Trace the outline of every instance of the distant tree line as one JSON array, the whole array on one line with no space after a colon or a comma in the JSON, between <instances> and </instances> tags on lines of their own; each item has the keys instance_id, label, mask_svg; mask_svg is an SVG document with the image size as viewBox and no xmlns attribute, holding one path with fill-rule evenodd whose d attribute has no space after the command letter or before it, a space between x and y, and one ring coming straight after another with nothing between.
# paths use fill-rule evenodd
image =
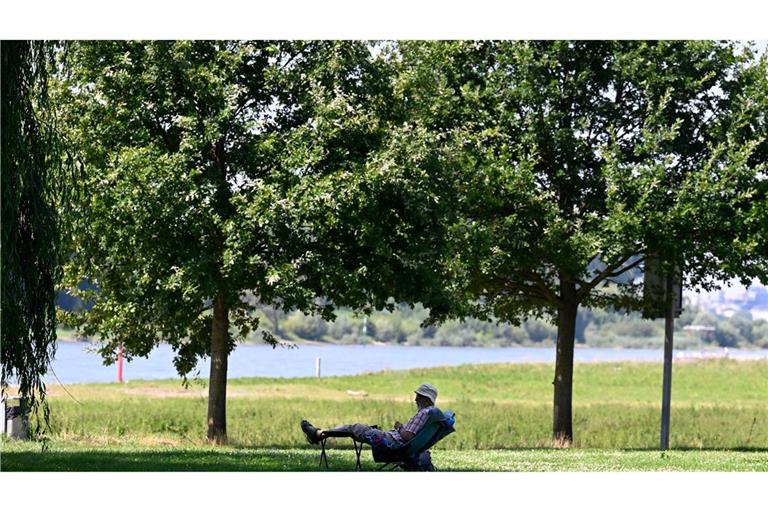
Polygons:
<instances>
[{"instance_id":1,"label":"distant tree line","mask_svg":"<svg viewBox=\"0 0 768 512\"><path fill-rule=\"evenodd\" d=\"M335 344L359 344L376 343L399 344L414 346L454 346L499 347L553 345L557 339L557 328L547 319L529 319L518 325L469 318L463 321L452 320L439 325L422 325L429 315L427 310L419 304L412 308L407 304L401 304L392 311L374 311L369 315L364 315L347 308L337 310L335 319L328 321L319 316L307 315L297 310L286 312L270 306L258 305L256 313L262 324L271 327L272 333L282 342L323 342ZM687 304L675 324L677 337L675 343L678 348L709 347L745 347L768 348L768 322L764 319L753 319L748 312L737 312L727 317ZM663 321L643 319L639 312L625 312L608 309L582 309L577 317L576 344L588 346L656 347L663 345ZM57 303L62 310L75 311L88 308L83 300L60 291ZM685 330L687 326L709 327L714 330ZM247 342L262 342L257 337L249 336ZM87 284L82 288L93 288Z\"/></svg>"},{"instance_id":2,"label":"distant tree line","mask_svg":"<svg viewBox=\"0 0 768 512\"><path fill-rule=\"evenodd\" d=\"M403 344L415 346L475 346L486 347L543 346L556 344L558 328L545 319L529 319L518 325L473 319L462 321L452 320L439 325L422 326L422 322L428 317L428 312L419 304L414 309L404 303L392 312L383 311L364 316L347 309L340 309L332 322L296 311L287 313L268 307L261 307L258 313L267 325L271 324L277 336L287 342L317 341L338 344L361 344L374 343ZM688 304L676 323L676 347L681 348L712 347L747 347L768 348L768 321L761 319L753 320L748 313L738 312L730 317L716 315ZM641 318L639 313L610 310L584 309L579 313L577 343L587 346L658 347L663 345L664 329L662 320L653 321ZM690 325L710 327L712 331L685 330Z\"/></svg>"}]
</instances>

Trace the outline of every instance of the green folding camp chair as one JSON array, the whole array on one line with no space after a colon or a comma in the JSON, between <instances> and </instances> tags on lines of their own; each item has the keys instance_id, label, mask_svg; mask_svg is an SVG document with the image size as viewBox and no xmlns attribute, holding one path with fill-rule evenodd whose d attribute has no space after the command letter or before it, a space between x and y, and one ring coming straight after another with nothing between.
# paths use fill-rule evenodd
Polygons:
<instances>
[{"instance_id":1,"label":"green folding camp chair","mask_svg":"<svg viewBox=\"0 0 768 512\"><path fill-rule=\"evenodd\" d=\"M435 470L430 461L427 465L419 461L423 454L444 437L454 432L455 413L448 411L444 413L434 406L430 411L426 424L410 441L400 448L394 449L382 446L371 448L374 461L383 464L376 469L381 470L389 466L393 469L399 468L406 471L428 471Z\"/></svg>"}]
</instances>

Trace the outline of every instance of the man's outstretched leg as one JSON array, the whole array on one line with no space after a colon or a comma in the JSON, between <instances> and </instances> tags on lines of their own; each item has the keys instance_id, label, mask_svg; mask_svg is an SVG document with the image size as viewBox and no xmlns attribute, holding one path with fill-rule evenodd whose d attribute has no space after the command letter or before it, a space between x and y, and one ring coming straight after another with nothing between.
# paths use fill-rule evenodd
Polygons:
<instances>
[{"instance_id":1,"label":"man's outstretched leg","mask_svg":"<svg viewBox=\"0 0 768 512\"><path fill-rule=\"evenodd\" d=\"M384 433L377 429L365 424L358 424L343 425L326 430L323 430L315 427L306 420L302 420L300 424L302 430L305 434L309 443L316 444L326 437L329 437L329 433L342 433L349 434L357 441L363 443L371 444L370 440L372 435L384 436Z\"/></svg>"}]
</instances>

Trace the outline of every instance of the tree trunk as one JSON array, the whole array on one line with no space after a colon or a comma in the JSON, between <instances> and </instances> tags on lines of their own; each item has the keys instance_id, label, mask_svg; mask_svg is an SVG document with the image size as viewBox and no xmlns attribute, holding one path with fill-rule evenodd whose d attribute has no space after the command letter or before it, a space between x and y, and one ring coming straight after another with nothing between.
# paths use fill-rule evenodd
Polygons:
<instances>
[{"instance_id":1,"label":"tree trunk","mask_svg":"<svg viewBox=\"0 0 768 512\"><path fill-rule=\"evenodd\" d=\"M208 414L208 430L207 437L210 442L217 444L223 444L227 442L226 429L226 400L228 343L229 339L228 328L228 310L221 295L217 295L214 300L211 348L211 361L209 385Z\"/></svg>"},{"instance_id":2,"label":"tree trunk","mask_svg":"<svg viewBox=\"0 0 768 512\"><path fill-rule=\"evenodd\" d=\"M554 380L553 435L553 446L558 447L570 447L573 441L572 420L572 391L575 332L578 303L574 281L561 277L560 283L562 303L558 311L558 330L556 356L556 364Z\"/></svg>"}]
</instances>

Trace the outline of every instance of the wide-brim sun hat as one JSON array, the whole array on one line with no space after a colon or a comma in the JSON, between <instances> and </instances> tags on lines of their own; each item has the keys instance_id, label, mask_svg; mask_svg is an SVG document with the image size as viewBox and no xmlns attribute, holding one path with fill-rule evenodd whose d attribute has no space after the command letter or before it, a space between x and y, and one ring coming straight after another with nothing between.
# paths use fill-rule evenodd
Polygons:
<instances>
[{"instance_id":1,"label":"wide-brim sun hat","mask_svg":"<svg viewBox=\"0 0 768 512\"><path fill-rule=\"evenodd\" d=\"M432 404L435 404L438 393L436 388L429 384L421 384L415 391L416 394L429 398L432 402Z\"/></svg>"}]
</instances>

